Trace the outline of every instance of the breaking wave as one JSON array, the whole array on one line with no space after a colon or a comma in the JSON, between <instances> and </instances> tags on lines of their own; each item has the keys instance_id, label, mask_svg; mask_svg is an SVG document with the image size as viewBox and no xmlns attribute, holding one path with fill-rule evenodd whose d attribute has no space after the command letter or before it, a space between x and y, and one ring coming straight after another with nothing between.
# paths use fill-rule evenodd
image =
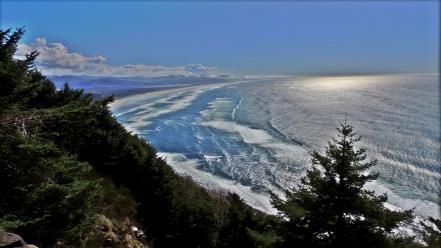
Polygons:
<instances>
[{"instance_id":1,"label":"breaking wave","mask_svg":"<svg viewBox=\"0 0 441 248\"><path fill-rule=\"evenodd\" d=\"M249 204L263 211L275 213L268 200L268 190L278 193L297 184L310 165L310 155L313 150L323 152L328 140L336 134L335 127L346 118L364 138L363 144L369 152L368 158L378 160L378 164L372 171L381 173L376 181L368 183L366 187L380 194L387 193L389 197L388 203L403 209L415 208L415 215L439 217L441 167L440 150L440 117L438 80L435 75L402 75L397 76L341 77L316 77L292 78L195 87L157 92L121 99L112 105L113 114L129 129L149 141L178 173L190 176L206 188L223 188L238 193Z\"/></svg>"}]
</instances>

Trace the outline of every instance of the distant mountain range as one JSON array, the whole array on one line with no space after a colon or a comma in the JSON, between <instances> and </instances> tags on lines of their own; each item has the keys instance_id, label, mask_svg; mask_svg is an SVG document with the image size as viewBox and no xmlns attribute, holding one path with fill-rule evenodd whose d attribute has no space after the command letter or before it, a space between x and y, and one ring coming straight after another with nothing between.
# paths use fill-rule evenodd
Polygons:
<instances>
[{"instance_id":1,"label":"distant mountain range","mask_svg":"<svg viewBox=\"0 0 441 248\"><path fill-rule=\"evenodd\" d=\"M120 77L98 76L56 75L58 76L49 76L47 77L53 81L57 88L61 88L66 83L68 83L70 87L83 89L89 93L100 96L113 95L117 97L120 97L132 94L153 91L161 89L170 88L183 87L193 85L209 84L227 82L232 81L238 78L227 75L205 76L184 76L178 75L159 77L152 77L148 78L144 77Z\"/></svg>"}]
</instances>

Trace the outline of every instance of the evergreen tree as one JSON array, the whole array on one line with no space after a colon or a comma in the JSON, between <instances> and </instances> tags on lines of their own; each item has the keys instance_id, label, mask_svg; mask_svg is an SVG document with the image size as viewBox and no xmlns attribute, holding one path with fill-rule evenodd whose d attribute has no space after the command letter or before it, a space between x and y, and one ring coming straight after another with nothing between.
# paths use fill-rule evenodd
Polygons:
<instances>
[{"instance_id":1,"label":"evergreen tree","mask_svg":"<svg viewBox=\"0 0 441 248\"><path fill-rule=\"evenodd\" d=\"M352 126L345 123L338 129L338 139L333 138L326 150L326 154L322 155L317 152L313 152L312 167L301 181L301 185L291 191L287 191L285 200L273 195L273 204L286 219L281 226L282 244L287 247L388 247L391 243L387 234L401 222L409 220L411 216L411 211L398 212L387 209L383 204L387 199L386 195L376 196L373 191L369 191L363 188L366 182L376 179L378 175L363 173L368 169L375 165L377 161L369 162L364 162L366 158L365 149L353 147L362 139L354 134Z\"/></svg>"},{"instance_id":2,"label":"evergreen tree","mask_svg":"<svg viewBox=\"0 0 441 248\"><path fill-rule=\"evenodd\" d=\"M78 240L91 226L95 216L93 203L100 190L100 180L93 175L91 165L86 162L81 162L49 140L44 138L47 116L52 114L55 110L48 108L73 101L79 92L66 88L62 91L57 92L54 85L38 71L34 67L34 61L38 53L32 52L23 60L13 58L18 42L25 31L20 28L13 32L0 30L0 176L0 228L19 233L24 238L42 246L48 247L52 245L58 240Z\"/></svg>"}]
</instances>

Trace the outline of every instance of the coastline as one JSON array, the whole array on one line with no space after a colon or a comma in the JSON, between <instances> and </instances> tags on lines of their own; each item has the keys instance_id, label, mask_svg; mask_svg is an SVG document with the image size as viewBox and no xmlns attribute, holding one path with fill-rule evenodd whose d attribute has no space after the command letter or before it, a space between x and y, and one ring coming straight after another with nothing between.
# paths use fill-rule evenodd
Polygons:
<instances>
[{"instance_id":1,"label":"coastline","mask_svg":"<svg viewBox=\"0 0 441 248\"><path fill-rule=\"evenodd\" d=\"M148 96L153 94L171 92L169 93L175 92L179 89L191 87L193 86L180 86L169 88L155 88L145 92L140 91L132 94L121 96L116 96L113 102L109 103L108 105L110 108L119 106L124 103L125 103L130 100L136 98L143 96Z\"/></svg>"},{"instance_id":2,"label":"coastline","mask_svg":"<svg viewBox=\"0 0 441 248\"><path fill-rule=\"evenodd\" d=\"M211 89L222 87L228 85L232 85L236 84L257 81L261 79L248 79L246 80L242 80L225 82L217 83L195 84L182 85L162 88L162 87L148 89L150 90L146 92L137 92L132 94L116 97L114 101L108 104L109 107L112 108L118 107L132 100L136 100L137 98L156 95L156 94L177 93L178 90L183 89L187 90L192 89L197 90L202 89L213 88Z\"/></svg>"}]
</instances>

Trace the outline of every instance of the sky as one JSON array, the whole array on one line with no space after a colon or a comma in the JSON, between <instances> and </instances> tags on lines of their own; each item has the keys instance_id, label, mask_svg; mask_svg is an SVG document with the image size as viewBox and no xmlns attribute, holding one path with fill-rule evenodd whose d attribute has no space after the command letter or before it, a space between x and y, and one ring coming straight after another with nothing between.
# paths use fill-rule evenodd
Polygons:
<instances>
[{"instance_id":1,"label":"sky","mask_svg":"<svg viewBox=\"0 0 441 248\"><path fill-rule=\"evenodd\" d=\"M436 1L320 1L282 1L278 2L262 1L212 1L208 2L196 1L161 2L149 1L13 1L1 0L0 25L2 29L24 25L27 31L18 52L20 56L33 49L40 50L39 64L50 74L69 74L150 75L164 75L175 73L188 75L218 73L242 75L312 75L335 74L416 73L433 73L438 71L439 57L439 19L440 3Z\"/></svg>"}]
</instances>

